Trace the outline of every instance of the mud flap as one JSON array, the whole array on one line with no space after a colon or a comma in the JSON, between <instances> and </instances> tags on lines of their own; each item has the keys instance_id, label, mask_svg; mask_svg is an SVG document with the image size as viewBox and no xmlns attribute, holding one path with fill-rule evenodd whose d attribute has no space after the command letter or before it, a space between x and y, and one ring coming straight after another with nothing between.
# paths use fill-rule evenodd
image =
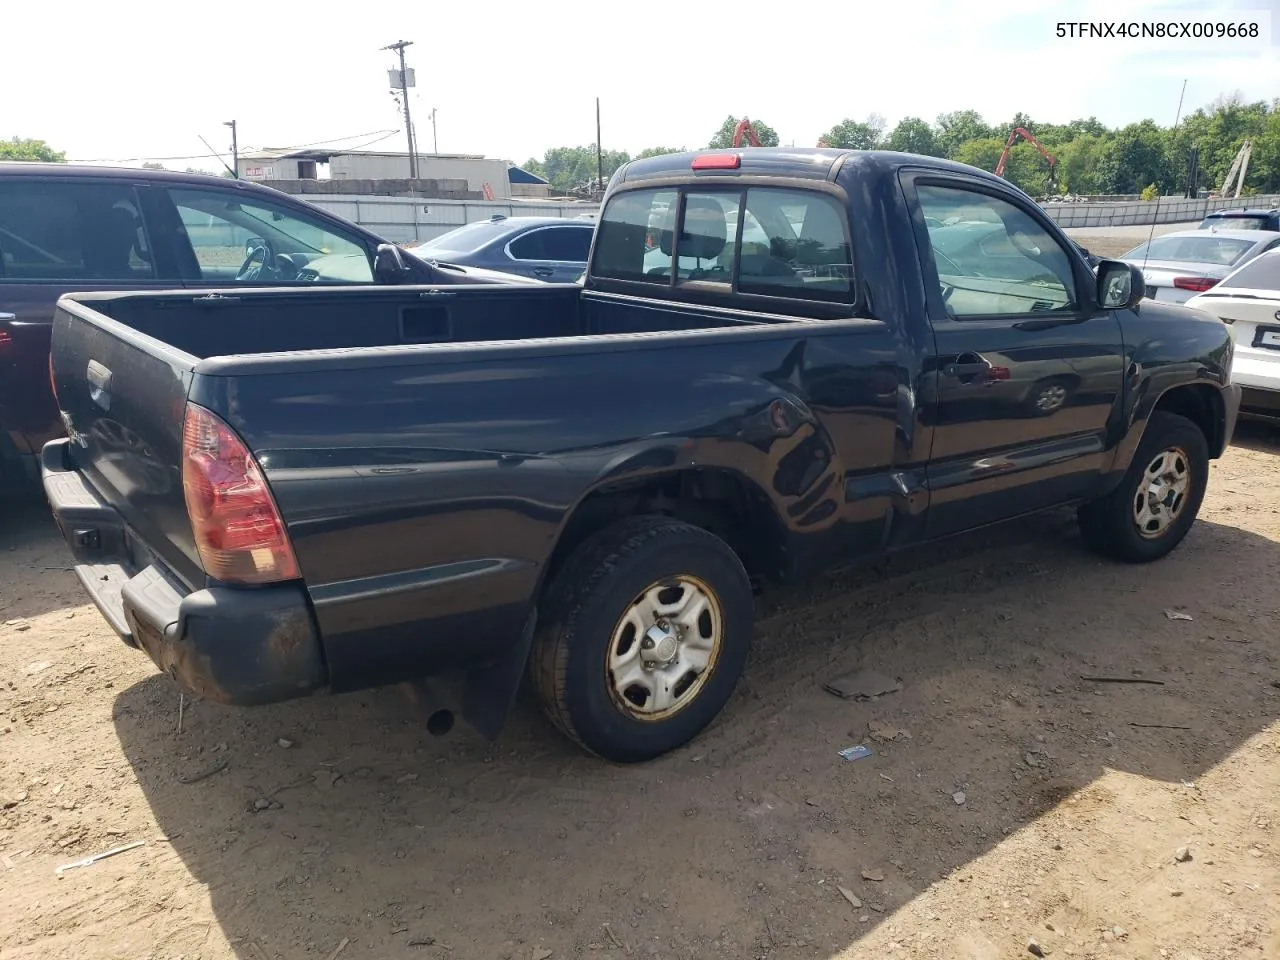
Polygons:
<instances>
[{"instance_id":1,"label":"mud flap","mask_svg":"<svg viewBox=\"0 0 1280 960\"><path fill-rule=\"evenodd\" d=\"M466 673L462 714L465 721L489 741L495 741L501 732L514 701L524 674L536 626L537 612L536 607L530 612L518 641L505 657L484 666L472 668Z\"/></svg>"}]
</instances>

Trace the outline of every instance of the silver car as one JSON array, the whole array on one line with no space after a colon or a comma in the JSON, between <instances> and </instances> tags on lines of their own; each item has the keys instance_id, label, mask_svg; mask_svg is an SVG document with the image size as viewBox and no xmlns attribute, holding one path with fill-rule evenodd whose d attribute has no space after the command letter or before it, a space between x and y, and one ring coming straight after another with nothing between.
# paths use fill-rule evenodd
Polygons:
<instances>
[{"instance_id":1,"label":"silver car","mask_svg":"<svg viewBox=\"0 0 1280 960\"><path fill-rule=\"evenodd\" d=\"M1263 230L1237 230L1211 228L1169 232L1122 254L1120 258L1144 270L1147 298L1183 304L1198 293L1210 289L1230 273L1263 252L1280 246L1280 232Z\"/></svg>"}]
</instances>

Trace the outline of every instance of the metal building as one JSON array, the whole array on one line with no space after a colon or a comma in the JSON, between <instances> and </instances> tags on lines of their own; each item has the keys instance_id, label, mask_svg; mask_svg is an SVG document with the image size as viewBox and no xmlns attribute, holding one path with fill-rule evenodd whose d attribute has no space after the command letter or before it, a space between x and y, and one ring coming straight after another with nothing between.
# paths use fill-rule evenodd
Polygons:
<instances>
[{"instance_id":1,"label":"metal building","mask_svg":"<svg viewBox=\"0 0 1280 960\"><path fill-rule=\"evenodd\" d=\"M268 148L254 153L241 155L238 164L239 174L243 179L264 181L297 180L366 180L407 179L409 174L409 154L405 152L336 151L315 149L275 150ZM466 181L467 189L493 200L506 200L514 197L546 197L550 190L546 181L503 160L465 154L421 154L417 156L419 180Z\"/></svg>"}]
</instances>

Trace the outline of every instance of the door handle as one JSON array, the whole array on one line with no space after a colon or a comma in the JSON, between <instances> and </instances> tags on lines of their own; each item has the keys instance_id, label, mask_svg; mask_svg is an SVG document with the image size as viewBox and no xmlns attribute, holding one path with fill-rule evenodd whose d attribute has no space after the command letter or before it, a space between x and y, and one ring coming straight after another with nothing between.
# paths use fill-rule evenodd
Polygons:
<instances>
[{"instance_id":1,"label":"door handle","mask_svg":"<svg viewBox=\"0 0 1280 960\"><path fill-rule=\"evenodd\" d=\"M533 269L534 275L541 277L549 277L553 275L554 271L552 268L542 267L537 267Z\"/></svg>"}]
</instances>

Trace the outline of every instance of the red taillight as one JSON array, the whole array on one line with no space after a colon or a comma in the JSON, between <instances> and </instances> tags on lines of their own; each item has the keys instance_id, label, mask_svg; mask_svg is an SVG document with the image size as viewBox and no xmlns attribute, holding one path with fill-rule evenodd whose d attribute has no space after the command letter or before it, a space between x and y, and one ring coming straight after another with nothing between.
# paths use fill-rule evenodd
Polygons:
<instances>
[{"instance_id":1,"label":"red taillight","mask_svg":"<svg viewBox=\"0 0 1280 960\"><path fill-rule=\"evenodd\" d=\"M1173 283L1176 288L1200 292L1207 290L1216 285L1219 281L1215 278L1201 277L1175 277Z\"/></svg>"},{"instance_id":2,"label":"red taillight","mask_svg":"<svg viewBox=\"0 0 1280 960\"><path fill-rule=\"evenodd\" d=\"M13 341L11 334L8 331L0 330L0 349L6 348L12 345Z\"/></svg>"},{"instance_id":3,"label":"red taillight","mask_svg":"<svg viewBox=\"0 0 1280 960\"><path fill-rule=\"evenodd\" d=\"M741 155L733 152L733 154L707 154L696 156L691 163L691 169L695 170L728 169L736 169L740 167Z\"/></svg>"},{"instance_id":4,"label":"red taillight","mask_svg":"<svg viewBox=\"0 0 1280 960\"><path fill-rule=\"evenodd\" d=\"M298 578L297 562L279 513L257 462L238 436L213 413L195 404L187 405L183 432L182 477L186 504L204 571L217 580L255 585Z\"/></svg>"}]
</instances>

